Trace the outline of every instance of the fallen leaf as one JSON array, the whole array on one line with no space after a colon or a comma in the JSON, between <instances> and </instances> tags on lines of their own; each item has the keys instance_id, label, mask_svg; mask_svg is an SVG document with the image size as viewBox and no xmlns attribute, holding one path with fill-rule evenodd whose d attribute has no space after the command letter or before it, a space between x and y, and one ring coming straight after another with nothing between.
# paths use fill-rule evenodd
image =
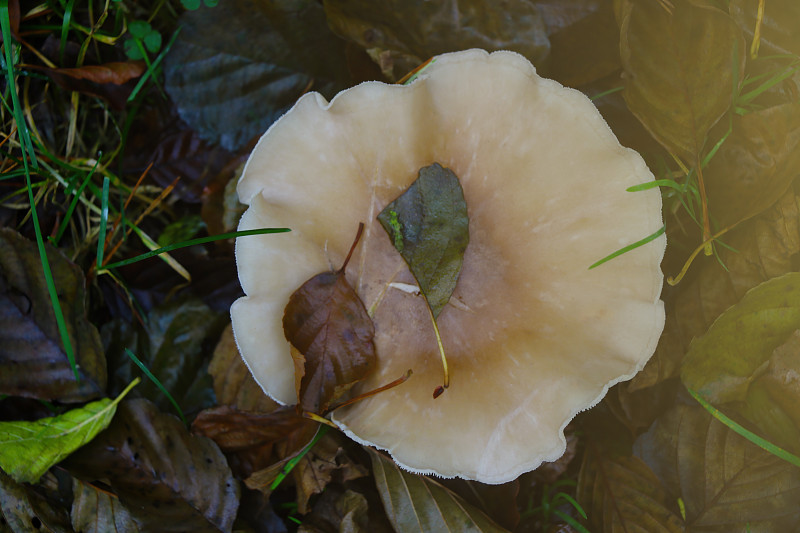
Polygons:
<instances>
[{"instance_id":1,"label":"fallen leaf","mask_svg":"<svg viewBox=\"0 0 800 533\"><path fill-rule=\"evenodd\" d=\"M745 400L751 383L776 348L785 342L792 332L800 327L800 273L794 272L769 280L747 292L740 302L723 313L702 337L695 339L691 344L682 364L681 377L684 384L715 405Z\"/></svg>"},{"instance_id":2,"label":"fallen leaf","mask_svg":"<svg viewBox=\"0 0 800 533\"><path fill-rule=\"evenodd\" d=\"M318 429L318 424L297 414L293 407L282 407L270 413L254 413L241 411L225 406L204 410L195 419L192 425L193 433L202 435L215 441L222 451L228 455L236 454L236 461L232 463L241 477L247 477L276 463L285 458L282 454L273 453L273 446L278 443L282 444L282 451L287 451L292 454L303 448L312 440Z\"/></svg>"},{"instance_id":3,"label":"fallen leaf","mask_svg":"<svg viewBox=\"0 0 800 533\"><path fill-rule=\"evenodd\" d=\"M352 460L341 446L335 435L329 433L324 436L297 464L292 472L297 489L297 498L298 512L303 515L309 511L308 503L311 496L321 493L332 482L340 484L356 479L367 476L369 472L366 468Z\"/></svg>"},{"instance_id":4,"label":"fallen leaf","mask_svg":"<svg viewBox=\"0 0 800 533\"><path fill-rule=\"evenodd\" d=\"M366 448L371 457L375 481L388 518L397 531L410 532L446 531L455 533L471 531L492 532L506 532L482 513L434 480L420 475L407 472L401 469L390 459L370 448Z\"/></svg>"},{"instance_id":5,"label":"fallen leaf","mask_svg":"<svg viewBox=\"0 0 800 533\"><path fill-rule=\"evenodd\" d=\"M723 228L756 215L772 206L786 191L797 176L800 165L800 103L795 102L771 107L734 118L732 133L711 161L705 173L705 182L710 212L718 219L719 227Z\"/></svg>"},{"instance_id":6,"label":"fallen leaf","mask_svg":"<svg viewBox=\"0 0 800 533\"><path fill-rule=\"evenodd\" d=\"M0 467L17 482L36 483L43 474L53 466L90 441L101 431L109 425L116 411L117 405L127 392L127 390L113 401L107 398L102 399L53 417L43 418L32 422L24 421L10 421L0 422Z\"/></svg>"},{"instance_id":7,"label":"fallen leaf","mask_svg":"<svg viewBox=\"0 0 800 533\"><path fill-rule=\"evenodd\" d=\"M130 513L115 496L95 486L73 478L73 493L74 497L71 510L71 518L73 530L85 533L137 533L141 531Z\"/></svg>"},{"instance_id":8,"label":"fallen leaf","mask_svg":"<svg viewBox=\"0 0 800 533\"><path fill-rule=\"evenodd\" d=\"M81 67L67 68L36 68L53 77L54 81L62 80L61 75L78 80L85 80L100 84L110 84L121 85L139 77L146 71L146 64L142 61L130 61L128 62L111 62L99 65L86 65Z\"/></svg>"},{"instance_id":9,"label":"fallen leaf","mask_svg":"<svg viewBox=\"0 0 800 533\"><path fill-rule=\"evenodd\" d=\"M369 509L369 503L363 494L350 490L341 491L328 489L319 498L314 504L313 509L303 517L303 522L297 533L311 533L335 531L342 533L375 533L375 524L370 524L368 515Z\"/></svg>"},{"instance_id":10,"label":"fallen leaf","mask_svg":"<svg viewBox=\"0 0 800 533\"><path fill-rule=\"evenodd\" d=\"M462 266L464 254L469 241L469 235L467 207L459 180L451 170L435 163L419 170L419 176L403 194L384 208L378 216L379 221L388 234L393 244L408 265L429 305L435 319L449 300L455 288Z\"/></svg>"},{"instance_id":11,"label":"fallen leaf","mask_svg":"<svg viewBox=\"0 0 800 533\"><path fill-rule=\"evenodd\" d=\"M269 413L278 408L278 403L268 397L255 381L240 355L234 339L230 323L223 332L215 348L213 357L208 367L208 372L212 377L214 384L214 391L219 405L227 405L242 411L249 411L263 413Z\"/></svg>"},{"instance_id":12,"label":"fallen leaf","mask_svg":"<svg viewBox=\"0 0 800 533\"><path fill-rule=\"evenodd\" d=\"M729 108L732 100L734 47L739 47L739 82L744 71L744 41L738 27L728 14L716 8L692 3L688 0L673 0L671 10L664 3L628 0L623 7L620 35L620 54L626 78L624 96L630 109L658 141L668 149L693 164L701 153L709 130Z\"/></svg>"},{"instance_id":13,"label":"fallen leaf","mask_svg":"<svg viewBox=\"0 0 800 533\"><path fill-rule=\"evenodd\" d=\"M52 247L44 245L78 368L80 380L76 381L61 341L37 246L9 228L0 228L0 393L4 394L67 402L81 402L104 395L106 386L106 360L97 331L87 318L85 305L86 283L81 269Z\"/></svg>"},{"instance_id":14,"label":"fallen leaf","mask_svg":"<svg viewBox=\"0 0 800 533\"><path fill-rule=\"evenodd\" d=\"M644 460L661 480L675 502L680 497L685 506L686 530L725 533L737 531L795 531L800 524L800 470L748 441L714 418L699 405L677 405L659 419L648 432L639 437L635 445L636 455Z\"/></svg>"},{"instance_id":15,"label":"fallen leaf","mask_svg":"<svg viewBox=\"0 0 800 533\"><path fill-rule=\"evenodd\" d=\"M84 479L106 479L123 504L135 519L140 529L148 531L230 531L239 505L239 488L221 451L211 440L191 435L176 417L159 412L155 405L144 399L122 401L113 422L99 437L70 457L66 465L72 473Z\"/></svg>"},{"instance_id":16,"label":"fallen leaf","mask_svg":"<svg viewBox=\"0 0 800 533\"><path fill-rule=\"evenodd\" d=\"M349 83L343 43L327 27L322 6L318 3L301 0L229 0L211 8L206 7L184 13L179 21L183 28L165 60L165 85L182 118L205 138L232 151L240 149L253 138L262 134L270 124L289 109L298 97L312 87L330 97ZM230 31L219 31L220 28L236 28Z\"/></svg>"},{"instance_id":17,"label":"fallen leaf","mask_svg":"<svg viewBox=\"0 0 800 533\"><path fill-rule=\"evenodd\" d=\"M21 532L42 531L57 533L73 533L67 510L51 502L30 485L17 483L0 470L0 527L5 531Z\"/></svg>"},{"instance_id":18,"label":"fallen leaf","mask_svg":"<svg viewBox=\"0 0 800 533\"><path fill-rule=\"evenodd\" d=\"M519 52L535 64L540 64L549 54L549 44L543 17L536 4L522 0L505 1L500 9L488 2L471 0L449 0L445 2L430 2L422 0L397 0L378 2L366 0L328 0L324 4L328 22L333 31L358 44L367 50L389 80L397 80L434 55L472 48L480 48L490 51L505 49Z\"/></svg>"},{"instance_id":19,"label":"fallen leaf","mask_svg":"<svg viewBox=\"0 0 800 533\"><path fill-rule=\"evenodd\" d=\"M373 342L374 326L361 300L345 278L345 271L350 255L339 271L318 274L307 281L291 295L284 312L283 325L285 336L294 348L292 355L295 362L295 375L299 409L321 415L327 412L332 402L374 370L377 359ZM353 245L354 249L362 231L362 225Z\"/></svg>"},{"instance_id":20,"label":"fallen leaf","mask_svg":"<svg viewBox=\"0 0 800 533\"><path fill-rule=\"evenodd\" d=\"M520 514L518 500L520 489L520 482L519 478L509 482L497 485L491 485L475 481L454 478L440 480L441 484L462 498L468 503L485 514L498 525L511 531L516 530L520 520ZM565 452L566 458L565 464L569 464L569 459L574 455L576 439L568 437L568 448L572 448L571 453L569 449ZM535 472L539 474L542 468L556 463L543 463Z\"/></svg>"},{"instance_id":21,"label":"fallen leaf","mask_svg":"<svg viewBox=\"0 0 800 533\"><path fill-rule=\"evenodd\" d=\"M645 531L649 533L676 533L684 531L684 526L677 509L677 503L670 499L656 476L644 462L636 457L619 457L602 455L595 449L589 449L585 454L578 478L577 499L586 512L595 529L607 533L638 531Z\"/></svg>"},{"instance_id":22,"label":"fallen leaf","mask_svg":"<svg viewBox=\"0 0 800 533\"><path fill-rule=\"evenodd\" d=\"M787 54L800 55L800 35L792 25L786 22L800 20L800 4L793 0L772 0L764 3L763 17L760 22L760 55L779 54ZM755 31L759 3L746 0L731 0L729 8L732 16L748 36L748 45L752 40Z\"/></svg>"}]
</instances>

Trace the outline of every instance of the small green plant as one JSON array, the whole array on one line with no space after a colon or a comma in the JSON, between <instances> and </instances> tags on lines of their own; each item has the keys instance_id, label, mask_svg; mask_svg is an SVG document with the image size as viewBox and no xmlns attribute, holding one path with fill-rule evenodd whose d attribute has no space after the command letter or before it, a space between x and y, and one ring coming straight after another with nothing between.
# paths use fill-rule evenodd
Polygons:
<instances>
[{"instance_id":1,"label":"small green plant","mask_svg":"<svg viewBox=\"0 0 800 533\"><path fill-rule=\"evenodd\" d=\"M545 485L539 505L534 507L532 498L520 516L522 520L537 517L545 524L549 524L556 518L568 524L579 533L589 533L588 529L569 514L560 508L564 506L571 506L583 519L587 519L587 515L579 503L569 494L559 489L563 487L574 487L578 484L573 479L561 479L552 484Z\"/></svg>"},{"instance_id":2,"label":"small green plant","mask_svg":"<svg viewBox=\"0 0 800 533\"><path fill-rule=\"evenodd\" d=\"M146 51L152 53L156 53L161 49L162 41L162 35L152 27L149 22L136 20L129 23L128 30L131 36L124 44L125 52L129 59L134 60L144 59L147 56Z\"/></svg>"}]
</instances>

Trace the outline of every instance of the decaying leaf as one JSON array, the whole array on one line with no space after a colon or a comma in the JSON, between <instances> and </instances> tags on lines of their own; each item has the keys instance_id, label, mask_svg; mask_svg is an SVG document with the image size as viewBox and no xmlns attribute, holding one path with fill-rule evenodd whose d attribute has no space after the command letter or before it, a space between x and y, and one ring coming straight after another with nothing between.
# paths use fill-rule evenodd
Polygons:
<instances>
[{"instance_id":1,"label":"decaying leaf","mask_svg":"<svg viewBox=\"0 0 800 533\"><path fill-rule=\"evenodd\" d=\"M506 530L498 526L482 513L434 480L402 470L390 459L370 448L366 448L370 454L376 484L388 518L397 531L410 532L446 531L459 532L475 531L500 533Z\"/></svg>"},{"instance_id":2,"label":"decaying leaf","mask_svg":"<svg viewBox=\"0 0 800 533\"><path fill-rule=\"evenodd\" d=\"M106 479L142 530L170 532L187 531L230 531L239 503L239 487L218 447L211 440L191 435L176 417L159 412L155 405L144 399L123 401L109 428L88 445L70 457L67 466L73 473L86 480Z\"/></svg>"},{"instance_id":3,"label":"decaying leaf","mask_svg":"<svg viewBox=\"0 0 800 533\"><path fill-rule=\"evenodd\" d=\"M181 117L204 137L230 150L237 150L265 131L269 125L289 108L297 98L311 87L329 96L347 84L344 43L328 30L322 6L318 3L301 0L229 0L211 8L206 7L184 13L181 18L182 30L165 61L165 82L167 91L176 103Z\"/></svg>"},{"instance_id":4,"label":"decaying leaf","mask_svg":"<svg viewBox=\"0 0 800 533\"><path fill-rule=\"evenodd\" d=\"M384 208L378 216L378 220L389 235L395 247L408 265L429 305L435 319L449 300L454 290L462 267L464 254L469 241L469 222L464 194L457 176L450 170L436 163L419 169L419 176L403 194Z\"/></svg>"},{"instance_id":5,"label":"decaying leaf","mask_svg":"<svg viewBox=\"0 0 800 533\"><path fill-rule=\"evenodd\" d=\"M71 511L71 519L74 530L84 533L137 533L141 531L130 513L119 500L111 494L92 485L73 478L73 499Z\"/></svg>"},{"instance_id":6,"label":"decaying leaf","mask_svg":"<svg viewBox=\"0 0 800 533\"><path fill-rule=\"evenodd\" d=\"M268 467L280 461L287 452L292 454L298 451L311 441L318 429L318 424L301 416L291 407L283 407L268 413L256 413L241 411L225 406L204 410L196 417L192 425L192 432L213 439L224 453L236 455L237 460L232 462L232 466L236 466L237 474L246 477L257 471ZM278 443L282 444L280 455L273 453L273 446Z\"/></svg>"},{"instance_id":7,"label":"decaying leaf","mask_svg":"<svg viewBox=\"0 0 800 533\"><path fill-rule=\"evenodd\" d=\"M230 323L223 332L215 348L213 357L207 370L214 380L214 391L219 405L233 407L240 410L267 413L274 411L278 406L277 402L268 397L254 379L242 359L236 346Z\"/></svg>"},{"instance_id":8,"label":"decaying leaf","mask_svg":"<svg viewBox=\"0 0 800 533\"><path fill-rule=\"evenodd\" d=\"M78 367L81 381L76 381L62 344L36 244L7 228L0 228L0 393L4 394L67 402L78 402L96 398L104 394L106 385L106 361L97 330L87 319L85 304L86 286L84 276L80 268L50 246L45 245L54 281Z\"/></svg>"},{"instance_id":9,"label":"decaying leaf","mask_svg":"<svg viewBox=\"0 0 800 533\"><path fill-rule=\"evenodd\" d=\"M395 0L382 2L329 0L324 3L327 19L333 31L357 43L367 51L389 79L397 80L434 55L472 48L480 48L490 51L505 49L519 52L537 65L547 57L550 48L543 15L536 4L522 0L505 1L499 10L494 4L480 0L448 0L444 2L430 2L422 0Z\"/></svg>"},{"instance_id":10,"label":"decaying leaf","mask_svg":"<svg viewBox=\"0 0 800 533\"><path fill-rule=\"evenodd\" d=\"M716 8L684 0L675 0L669 4L657 2L627 1L623 7L620 35L620 49L622 62L626 77L624 96L630 109L658 141L669 150L693 163L702 150L709 130L729 108L732 98L733 78L734 48L739 47L738 68L740 79L744 70L744 41L738 27L728 14Z\"/></svg>"},{"instance_id":11,"label":"decaying leaf","mask_svg":"<svg viewBox=\"0 0 800 533\"><path fill-rule=\"evenodd\" d=\"M718 220L720 229L756 215L770 207L783 195L800 172L800 103L796 102L771 107L734 118L732 133L711 161L705 174L705 181L710 211Z\"/></svg>"},{"instance_id":12,"label":"decaying leaf","mask_svg":"<svg viewBox=\"0 0 800 533\"><path fill-rule=\"evenodd\" d=\"M800 273L795 272L778 277L765 282L746 293L740 302L723 313L712 325L706 334L692 342L683 360L681 379L686 386L696 391L714 405L745 400L751 383L777 347L784 343L795 330L800 328Z\"/></svg>"},{"instance_id":13,"label":"decaying leaf","mask_svg":"<svg viewBox=\"0 0 800 533\"><path fill-rule=\"evenodd\" d=\"M678 533L684 531L683 523L678 512L676 501L670 499L656 476L644 462L635 457L623 457L603 456L595 450L587 450L578 479L577 498L597 530L607 533L621 533L633 531L645 531L649 533Z\"/></svg>"},{"instance_id":14,"label":"decaying leaf","mask_svg":"<svg viewBox=\"0 0 800 533\"><path fill-rule=\"evenodd\" d=\"M667 412L636 442L635 451L659 477L674 501L680 497L685 507L687 531L717 532L721 533L755 531L795 531L800 523L800 470L743 438L715 419L699 405L677 405Z\"/></svg>"},{"instance_id":15,"label":"decaying leaf","mask_svg":"<svg viewBox=\"0 0 800 533\"><path fill-rule=\"evenodd\" d=\"M27 484L17 483L0 470L0 529L4 533L8 531L19 532L46 531L56 533L73 533L70 524L70 519L65 509L49 501L32 486Z\"/></svg>"},{"instance_id":16,"label":"decaying leaf","mask_svg":"<svg viewBox=\"0 0 800 533\"><path fill-rule=\"evenodd\" d=\"M760 22L759 43L760 55L777 54L789 54L800 55L800 35L793 24L786 22L800 20L800 4L792 0L770 0L764 3L764 10ZM757 24L759 2L752 2L748 0L731 0L730 5L731 14L747 35L749 44L753 38Z\"/></svg>"},{"instance_id":17,"label":"decaying leaf","mask_svg":"<svg viewBox=\"0 0 800 533\"><path fill-rule=\"evenodd\" d=\"M99 65L86 65L81 67L71 68L42 68L42 70L49 75L53 76L56 82L60 83L60 76L64 76L78 80L87 80L99 84L111 84L120 85L125 83L140 76L145 72L146 68L144 61L130 61L126 62L111 62Z\"/></svg>"},{"instance_id":18,"label":"decaying leaf","mask_svg":"<svg viewBox=\"0 0 800 533\"><path fill-rule=\"evenodd\" d=\"M295 362L295 377L299 408L308 412L320 414L326 413L333 402L357 382L365 378L374 368L376 361L375 347L373 343L374 326L360 298L345 278L345 269L350 258L349 254L341 269L335 272L325 272L311 278L292 294L285 309L283 324L285 336L295 349L291 351ZM362 230L361 226L350 253L356 246Z\"/></svg>"},{"instance_id":19,"label":"decaying leaf","mask_svg":"<svg viewBox=\"0 0 800 533\"><path fill-rule=\"evenodd\" d=\"M115 400L105 398L53 417L43 418L32 422L24 421L0 421L0 467L16 481L34 483L51 467L90 441L101 431L109 425L126 390Z\"/></svg>"}]
</instances>

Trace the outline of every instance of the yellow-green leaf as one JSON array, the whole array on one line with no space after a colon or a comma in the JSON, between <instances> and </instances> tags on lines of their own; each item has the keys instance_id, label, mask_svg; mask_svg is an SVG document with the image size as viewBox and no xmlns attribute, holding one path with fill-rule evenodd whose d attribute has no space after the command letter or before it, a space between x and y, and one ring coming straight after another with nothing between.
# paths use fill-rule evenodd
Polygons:
<instances>
[{"instance_id":1,"label":"yellow-green leaf","mask_svg":"<svg viewBox=\"0 0 800 533\"><path fill-rule=\"evenodd\" d=\"M90 441L111 422L119 402L135 384L139 382L138 378L113 401L107 398L92 402L80 408L74 409L57 416L40 419L32 422L24 421L10 421L0 422L0 467L17 482L35 483L47 470Z\"/></svg>"}]
</instances>

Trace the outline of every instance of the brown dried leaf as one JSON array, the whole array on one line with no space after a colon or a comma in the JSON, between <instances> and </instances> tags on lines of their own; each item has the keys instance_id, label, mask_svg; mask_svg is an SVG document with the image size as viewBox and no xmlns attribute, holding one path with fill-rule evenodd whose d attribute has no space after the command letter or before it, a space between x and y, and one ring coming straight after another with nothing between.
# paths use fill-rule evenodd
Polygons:
<instances>
[{"instance_id":1,"label":"brown dried leaf","mask_svg":"<svg viewBox=\"0 0 800 533\"><path fill-rule=\"evenodd\" d=\"M219 405L228 405L239 410L266 413L274 411L278 406L277 402L268 397L256 382L241 358L235 343L230 323L223 332L215 349L213 357L207 370L213 379L214 390Z\"/></svg>"},{"instance_id":2,"label":"brown dried leaf","mask_svg":"<svg viewBox=\"0 0 800 533\"><path fill-rule=\"evenodd\" d=\"M41 69L48 75L57 74L80 80L87 80L99 84L111 84L120 85L139 77L145 72L146 68L144 61L129 61L125 62L111 62L100 65L87 65L82 67L72 68ZM53 78L58 83L59 78Z\"/></svg>"},{"instance_id":3,"label":"brown dried leaf","mask_svg":"<svg viewBox=\"0 0 800 533\"><path fill-rule=\"evenodd\" d=\"M246 477L257 471L273 465L285 457L285 451L294 454L305 446L314 436L318 428L318 424L297 414L294 408L284 407L267 414L239 411L230 407L222 406L200 412L192 424L192 432L211 438L216 442L223 452L236 455L236 461L231 461L240 476ZM274 453L274 446L281 442L284 453L280 454Z\"/></svg>"},{"instance_id":4,"label":"brown dried leaf","mask_svg":"<svg viewBox=\"0 0 800 533\"><path fill-rule=\"evenodd\" d=\"M295 373L299 408L308 412L324 414L333 402L357 382L363 379L373 370L376 363L376 355L373 342L374 326L361 300L345 278L344 272L346 262L338 272L326 272L313 277L293 293L286 307L283 319L283 326L286 338L296 350L292 351L296 369Z\"/></svg>"}]
</instances>

